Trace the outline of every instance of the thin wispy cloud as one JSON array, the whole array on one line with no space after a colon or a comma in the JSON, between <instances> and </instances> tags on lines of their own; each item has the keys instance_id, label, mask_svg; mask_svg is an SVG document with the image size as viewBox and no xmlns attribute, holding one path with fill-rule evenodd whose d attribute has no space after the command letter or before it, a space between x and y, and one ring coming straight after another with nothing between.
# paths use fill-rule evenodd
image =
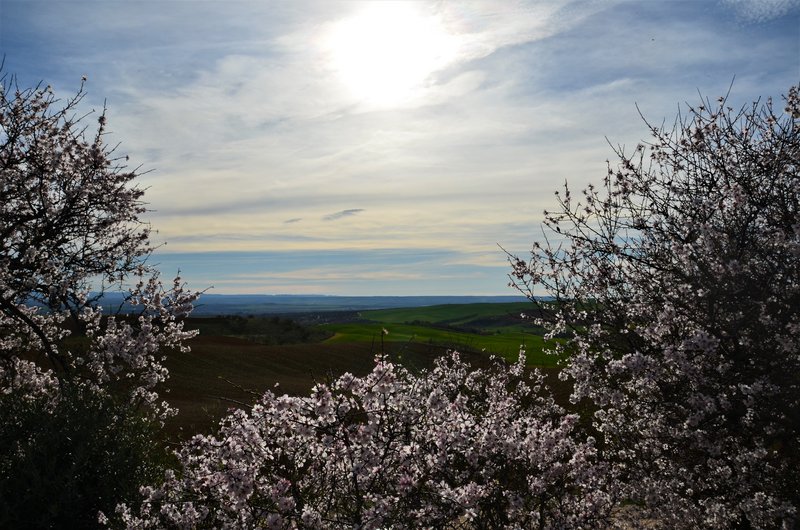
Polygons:
<instances>
[{"instance_id":1,"label":"thin wispy cloud","mask_svg":"<svg viewBox=\"0 0 800 530\"><path fill-rule=\"evenodd\" d=\"M800 1L796 0L722 0L725 5L733 9L739 17L750 22L762 22L780 17L785 15L793 9L797 9L800 5Z\"/></svg>"},{"instance_id":2,"label":"thin wispy cloud","mask_svg":"<svg viewBox=\"0 0 800 530\"><path fill-rule=\"evenodd\" d=\"M323 216L323 221L333 221L341 219L347 217L353 216L360 213L364 211L364 209L347 209Z\"/></svg>"},{"instance_id":3,"label":"thin wispy cloud","mask_svg":"<svg viewBox=\"0 0 800 530\"><path fill-rule=\"evenodd\" d=\"M726 93L735 76L730 102L735 105L766 95L777 97L797 81L800 10L797 0L666 2L565 0L550 2L341 2L335 1L261 2L242 0L223 3L202 1L142 2L4 0L0 20L0 50L6 55L6 70L17 74L23 84L50 83L63 98L77 87L83 74L89 77L86 109L100 109L107 99L111 142L150 172L142 177L151 220L167 253L264 251L319 252L347 249L353 261L388 247L415 254L426 248L450 251L448 274L457 275L457 265L503 262L498 246L524 253L537 236L543 210L554 206L553 192L567 179L576 187L602 179L611 144L633 145L648 134L635 106L653 123L673 119L679 103ZM375 279L367 284L378 294L394 288ZM504 294L505 276L499 263L496 294ZM241 277L233 284L213 281L229 290L244 289ZM463 295L478 288L462 280Z\"/></svg>"}]
</instances>

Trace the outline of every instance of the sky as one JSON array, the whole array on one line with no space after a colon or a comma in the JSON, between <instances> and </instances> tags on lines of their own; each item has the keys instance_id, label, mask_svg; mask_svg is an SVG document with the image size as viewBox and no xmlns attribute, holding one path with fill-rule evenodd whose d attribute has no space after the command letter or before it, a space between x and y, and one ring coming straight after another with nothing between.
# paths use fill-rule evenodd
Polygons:
<instances>
[{"instance_id":1,"label":"sky","mask_svg":"<svg viewBox=\"0 0 800 530\"><path fill-rule=\"evenodd\" d=\"M179 270L190 287L216 293L371 295L511 295L505 250L524 256L542 235L543 210L555 208L554 192L567 180L576 190L601 181L615 145L634 146L648 135L640 114L653 124L672 123L681 106L728 93L735 107L768 95L777 98L800 80L800 0L351 1L127 0L0 0L0 52L4 57L4 73L15 75L20 85L50 84L61 98L75 93L86 75L85 111L107 109L111 143L130 158L130 167L139 167L158 248L152 259L169 279Z\"/></svg>"}]
</instances>

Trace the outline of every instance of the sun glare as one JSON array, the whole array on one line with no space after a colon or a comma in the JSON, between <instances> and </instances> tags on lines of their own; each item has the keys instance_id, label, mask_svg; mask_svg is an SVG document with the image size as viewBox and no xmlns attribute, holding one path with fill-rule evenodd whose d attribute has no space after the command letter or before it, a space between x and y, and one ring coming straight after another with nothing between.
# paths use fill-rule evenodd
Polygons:
<instances>
[{"instance_id":1,"label":"sun glare","mask_svg":"<svg viewBox=\"0 0 800 530\"><path fill-rule=\"evenodd\" d=\"M387 105L401 102L414 96L417 91L425 86L431 73L447 64L452 57L454 49L452 36L445 31L437 17L420 12L416 4L409 2L381 2L368 5L353 17L338 22L329 34L326 45L330 54L331 65L342 81L357 98L376 104Z\"/></svg>"}]
</instances>

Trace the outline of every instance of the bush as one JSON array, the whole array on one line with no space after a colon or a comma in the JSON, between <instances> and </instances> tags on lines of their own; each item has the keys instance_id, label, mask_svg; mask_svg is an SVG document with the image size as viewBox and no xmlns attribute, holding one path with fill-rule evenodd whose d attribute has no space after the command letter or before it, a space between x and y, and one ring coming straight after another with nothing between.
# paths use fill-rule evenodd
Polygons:
<instances>
[{"instance_id":1,"label":"bush","mask_svg":"<svg viewBox=\"0 0 800 530\"><path fill-rule=\"evenodd\" d=\"M107 397L76 388L64 388L55 404L49 399L30 399L14 394L0 397L0 481L0 528L87 528L98 527L98 512L112 513L119 502L130 501L139 496L139 486L162 476L169 457L159 438L159 426Z\"/></svg>"}]
</instances>

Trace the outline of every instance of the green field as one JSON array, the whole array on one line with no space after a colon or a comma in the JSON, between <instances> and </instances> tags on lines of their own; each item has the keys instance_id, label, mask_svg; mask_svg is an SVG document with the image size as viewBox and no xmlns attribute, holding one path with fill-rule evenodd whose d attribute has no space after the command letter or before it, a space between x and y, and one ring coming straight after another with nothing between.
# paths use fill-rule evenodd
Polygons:
<instances>
[{"instance_id":1,"label":"green field","mask_svg":"<svg viewBox=\"0 0 800 530\"><path fill-rule=\"evenodd\" d=\"M324 342L334 343L366 342L380 344L383 329L388 330L388 335L383 336L383 340L388 343L402 343L435 344L449 349L486 352L487 355L496 354L510 361L516 360L521 346L525 346L529 365L555 366L556 358L542 354L543 341L541 336L515 330L501 331L488 335L440 329L419 325L380 323L354 323L352 324L330 324L321 326L327 330L333 332L334 336Z\"/></svg>"},{"instance_id":2,"label":"green field","mask_svg":"<svg viewBox=\"0 0 800 530\"><path fill-rule=\"evenodd\" d=\"M522 346L526 349L528 365L555 367L558 359L543 353L544 343L541 330L519 315L532 309L532 303L523 303L445 305L424 307L367 311L361 312L362 322L356 322L327 324L319 327L334 334L326 343L355 342L367 342L379 344L382 338L386 342L399 343L435 344L446 348L499 355L510 361L515 361ZM384 329L389 332L381 337Z\"/></svg>"},{"instance_id":3,"label":"green field","mask_svg":"<svg viewBox=\"0 0 800 530\"><path fill-rule=\"evenodd\" d=\"M507 325L514 322L518 322L523 325L519 315L533 310L533 305L528 302L508 303L454 304L419 307L365 311L361 313L367 319L390 323L404 323L414 321L422 321L434 323L447 323L455 325L494 324L503 323Z\"/></svg>"}]
</instances>

